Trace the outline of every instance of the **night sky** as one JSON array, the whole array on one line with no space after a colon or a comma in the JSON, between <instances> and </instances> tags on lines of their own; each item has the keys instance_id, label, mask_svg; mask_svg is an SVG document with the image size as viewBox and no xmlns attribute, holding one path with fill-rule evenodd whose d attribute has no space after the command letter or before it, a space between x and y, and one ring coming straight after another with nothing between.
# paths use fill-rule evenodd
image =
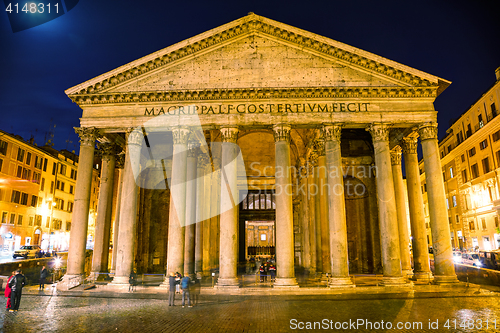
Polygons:
<instances>
[{"instance_id":1,"label":"night sky","mask_svg":"<svg viewBox=\"0 0 500 333\"><path fill-rule=\"evenodd\" d=\"M444 1L310 1L238 1L228 2L206 1L126 1L81 0L72 10L52 21L27 30L13 33L6 12L0 13L0 130L19 135L28 140L32 135L38 145L42 145L54 134L54 148L78 151L78 138L72 128L79 126L80 108L65 95L64 90L158 50L246 15L251 12L351 45L451 81L451 86L436 99L435 107L438 111L439 137L443 138L449 125L465 111L495 82L495 69L500 66L500 8L498 0Z\"/></svg>"}]
</instances>

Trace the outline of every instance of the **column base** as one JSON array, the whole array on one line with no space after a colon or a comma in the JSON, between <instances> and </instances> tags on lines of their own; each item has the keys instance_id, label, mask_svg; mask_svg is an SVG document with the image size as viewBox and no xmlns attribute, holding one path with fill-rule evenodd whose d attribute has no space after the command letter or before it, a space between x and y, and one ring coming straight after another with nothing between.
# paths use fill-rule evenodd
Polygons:
<instances>
[{"instance_id":1,"label":"column base","mask_svg":"<svg viewBox=\"0 0 500 333\"><path fill-rule=\"evenodd\" d=\"M238 288L240 287L238 278L218 278L216 286L215 286L217 289Z\"/></svg>"},{"instance_id":2,"label":"column base","mask_svg":"<svg viewBox=\"0 0 500 333\"><path fill-rule=\"evenodd\" d=\"M322 273L321 277L321 281L323 282L327 282L328 284L329 278L332 275L329 273Z\"/></svg>"},{"instance_id":3,"label":"column base","mask_svg":"<svg viewBox=\"0 0 500 333\"><path fill-rule=\"evenodd\" d=\"M402 270L402 273L403 277L407 278L408 279L412 279L413 275L413 270L409 269L405 270Z\"/></svg>"},{"instance_id":4,"label":"column base","mask_svg":"<svg viewBox=\"0 0 500 333\"><path fill-rule=\"evenodd\" d=\"M459 283L459 281L456 275L442 276L436 276L435 274L433 283L436 284L440 285L453 284Z\"/></svg>"},{"instance_id":5,"label":"column base","mask_svg":"<svg viewBox=\"0 0 500 333\"><path fill-rule=\"evenodd\" d=\"M299 286L297 283L296 278L280 278L276 277L275 281L273 284L273 288L282 288L286 289L293 288L299 288Z\"/></svg>"},{"instance_id":6,"label":"column base","mask_svg":"<svg viewBox=\"0 0 500 333\"><path fill-rule=\"evenodd\" d=\"M350 277L331 277L328 283L328 287L331 288L352 288L356 287L355 283L354 285Z\"/></svg>"},{"instance_id":7,"label":"column base","mask_svg":"<svg viewBox=\"0 0 500 333\"><path fill-rule=\"evenodd\" d=\"M413 274L412 280L416 282L423 283L431 283L433 280L433 276L431 272L417 272Z\"/></svg>"},{"instance_id":8,"label":"column base","mask_svg":"<svg viewBox=\"0 0 500 333\"><path fill-rule=\"evenodd\" d=\"M115 276L111 282L108 284L115 285L129 285L129 277L127 276Z\"/></svg>"},{"instance_id":9,"label":"column base","mask_svg":"<svg viewBox=\"0 0 500 333\"><path fill-rule=\"evenodd\" d=\"M381 285L384 286L404 286L408 284L408 283L404 277L383 277L382 280Z\"/></svg>"},{"instance_id":10,"label":"column base","mask_svg":"<svg viewBox=\"0 0 500 333\"><path fill-rule=\"evenodd\" d=\"M78 274L70 275L72 274L67 274L63 277L62 281L57 283L57 289L60 290L68 290L72 288L76 287L82 284L83 284L84 279L83 275Z\"/></svg>"}]
</instances>

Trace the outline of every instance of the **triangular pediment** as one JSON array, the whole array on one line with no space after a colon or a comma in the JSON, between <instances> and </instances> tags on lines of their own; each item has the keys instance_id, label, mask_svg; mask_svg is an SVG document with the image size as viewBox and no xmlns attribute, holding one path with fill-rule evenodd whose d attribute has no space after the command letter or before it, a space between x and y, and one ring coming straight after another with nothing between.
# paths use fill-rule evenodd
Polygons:
<instances>
[{"instance_id":1,"label":"triangular pediment","mask_svg":"<svg viewBox=\"0 0 500 333\"><path fill-rule=\"evenodd\" d=\"M253 14L211 30L132 62L67 90L67 94L75 101L100 100L101 96L125 94L144 93L200 91L213 90L325 88L387 88L396 87L425 89L425 94L436 96L450 84L450 82L376 55L324 37Z\"/></svg>"}]
</instances>

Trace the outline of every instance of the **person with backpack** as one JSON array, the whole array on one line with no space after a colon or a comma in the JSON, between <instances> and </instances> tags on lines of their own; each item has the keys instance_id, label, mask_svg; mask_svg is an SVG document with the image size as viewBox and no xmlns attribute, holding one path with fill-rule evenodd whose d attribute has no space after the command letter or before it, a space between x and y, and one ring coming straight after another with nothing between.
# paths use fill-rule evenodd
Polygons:
<instances>
[{"instance_id":1,"label":"person with backpack","mask_svg":"<svg viewBox=\"0 0 500 333\"><path fill-rule=\"evenodd\" d=\"M188 307L192 307L190 297L190 292L189 287L190 289L190 284L191 280L188 275L187 275L183 277L181 281L182 297L182 306L184 309L185 303L185 298L187 295Z\"/></svg>"}]
</instances>

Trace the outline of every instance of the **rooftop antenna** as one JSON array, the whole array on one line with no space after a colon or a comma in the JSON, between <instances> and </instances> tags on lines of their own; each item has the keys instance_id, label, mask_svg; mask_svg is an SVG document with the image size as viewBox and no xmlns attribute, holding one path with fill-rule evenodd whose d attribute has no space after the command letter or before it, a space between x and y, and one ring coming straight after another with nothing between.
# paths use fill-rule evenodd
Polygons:
<instances>
[{"instance_id":1,"label":"rooftop antenna","mask_svg":"<svg viewBox=\"0 0 500 333\"><path fill-rule=\"evenodd\" d=\"M54 145L53 138L54 140L54 131L56 127L56 124L53 124L53 118L51 118L50 121L49 131L46 133L45 140L46 140L45 145L48 146L53 147ZM47 140L47 134L49 138Z\"/></svg>"}]
</instances>

